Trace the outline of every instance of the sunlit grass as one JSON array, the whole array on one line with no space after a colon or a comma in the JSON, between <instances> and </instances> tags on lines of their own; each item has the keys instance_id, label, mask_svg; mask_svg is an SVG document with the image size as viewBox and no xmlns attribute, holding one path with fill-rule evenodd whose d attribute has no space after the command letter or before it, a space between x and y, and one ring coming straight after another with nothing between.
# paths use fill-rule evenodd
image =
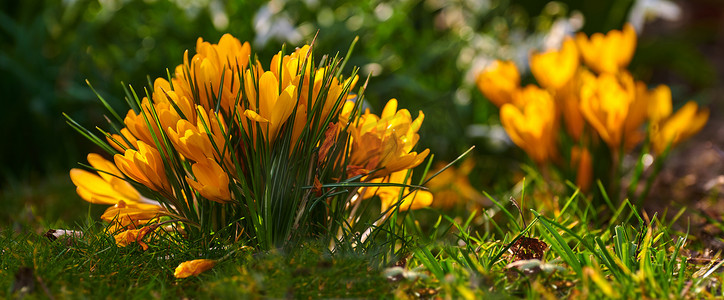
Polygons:
<instances>
[{"instance_id":1,"label":"sunlit grass","mask_svg":"<svg viewBox=\"0 0 724 300\"><path fill-rule=\"evenodd\" d=\"M69 224L39 222L40 218L30 221L26 227L4 227L0 232L0 247L3 259L0 263L0 285L7 287L2 294L7 298L25 295L38 298L96 298L233 297L237 296L282 298L357 297L414 297L473 298L502 296L537 298L585 297L600 298L669 298L722 296L719 254L701 255L705 248L686 233L673 230L674 224L687 224L682 218L683 210L671 216L638 212L627 202L617 205L602 218L602 208L591 207L582 195L575 193L558 198L562 208L558 215L538 212L547 200L532 194L513 197L515 206L508 195L492 196L498 204L491 209L448 216L432 209L415 212L416 219L427 222L425 226L410 225L405 228L417 235L398 256L383 258L370 249L367 255L351 251L330 252L321 242L308 241L292 252L257 252L242 243L217 245L209 249L186 242L182 247L170 240L159 240L143 252L138 245L118 247L111 236L103 231L103 226L86 216L81 223ZM198 258L223 259L216 267L196 277L177 279L173 277L174 269L180 262ZM540 240L548 245L540 260L519 261L513 249L516 242L525 238ZM81 238L62 237L54 241L36 232L59 225L85 233ZM57 207L38 208L39 215L55 216ZM516 207L521 206L526 216L525 225Z\"/></svg>"}]
</instances>

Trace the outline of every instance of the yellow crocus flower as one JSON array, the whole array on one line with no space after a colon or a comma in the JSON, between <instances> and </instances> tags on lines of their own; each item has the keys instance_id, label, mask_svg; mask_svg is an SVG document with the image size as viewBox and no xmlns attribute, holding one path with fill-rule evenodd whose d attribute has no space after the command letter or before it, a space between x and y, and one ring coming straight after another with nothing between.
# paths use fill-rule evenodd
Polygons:
<instances>
[{"instance_id":1,"label":"yellow crocus flower","mask_svg":"<svg viewBox=\"0 0 724 300\"><path fill-rule=\"evenodd\" d=\"M454 166L450 166L444 171L433 178L426 184L434 198L432 205L439 208L449 209L459 204L476 203L481 204L485 202L485 197L475 188L470 184L469 173L473 170L475 163L473 159L469 158L462 162L458 169ZM434 174L448 164L442 162L436 164L435 169L430 172L430 175Z\"/></svg>"},{"instance_id":2,"label":"yellow crocus flower","mask_svg":"<svg viewBox=\"0 0 724 300\"><path fill-rule=\"evenodd\" d=\"M199 161L192 165L192 172L196 180L194 180L187 176L186 179L187 183L202 196L206 199L220 203L225 203L231 200L231 194L229 188L229 178L225 170L223 170L216 161L210 158L208 158L202 161Z\"/></svg>"},{"instance_id":3,"label":"yellow crocus flower","mask_svg":"<svg viewBox=\"0 0 724 300\"><path fill-rule=\"evenodd\" d=\"M297 49L291 54L282 56L280 51L271 59L270 71L280 83L282 90L286 90L291 86L295 87L292 99L297 107L292 128L292 147L296 142L308 121L307 111L312 109L317 105L321 105L321 113L318 119L319 124L308 124L310 126L327 127L325 120L333 111L334 106L338 99L346 99L349 92L357 83L358 75L340 82L338 78L332 77L330 82L325 82L329 77L329 67L323 68L312 71L312 58L308 56L311 49L309 44ZM324 97L320 97L323 85L329 89ZM349 84L346 94L342 94ZM337 110L342 109L340 104ZM317 104L318 100L323 102ZM310 97L310 87L312 93Z\"/></svg>"},{"instance_id":4,"label":"yellow crocus flower","mask_svg":"<svg viewBox=\"0 0 724 300\"><path fill-rule=\"evenodd\" d=\"M137 142L138 138L133 135L127 128L122 128L120 131L121 134L111 134L111 137L106 137L109 144L114 148L120 152L125 152L125 150L130 148L137 149L138 147Z\"/></svg>"},{"instance_id":5,"label":"yellow crocus flower","mask_svg":"<svg viewBox=\"0 0 724 300\"><path fill-rule=\"evenodd\" d=\"M159 128L151 112L151 104L145 96L141 103L141 112L137 113L131 108L124 119L124 122L131 134L147 144L151 145L155 145L154 135L158 140L161 137ZM149 128L149 124L153 131L153 135Z\"/></svg>"},{"instance_id":6,"label":"yellow crocus flower","mask_svg":"<svg viewBox=\"0 0 724 300\"><path fill-rule=\"evenodd\" d=\"M648 120L648 114L650 94L646 86L643 82L635 82L635 95L630 104L625 122L624 121L623 138L624 148L628 150L633 148L643 140L644 136L641 130L642 125Z\"/></svg>"},{"instance_id":7,"label":"yellow crocus flower","mask_svg":"<svg viewBox=\"0 0 724 300\"><path fill-rule=\"evenodd\" d=\"M653 151L658 154L663 153L669 146L673 147L696 133L703 128L707 121L709 116L709 109L699 109L697 104L693 101L689 101L673 115L664 120L659 123L653 125L650 134Z\"/></svg>"},{"instance_id":8,"label":"yellow crocus flower","mask_svg":"<svg viewBox=\"0 0 724 300\"><path fill-rule=\"evenodd\" d=\"M185 157L194 161L202 161L209 157L214 157L214 149L208 136L204 131L203 133L193 124L186 120L179 120L176 125L175 129L168 127L167 132L170 140L178 152Z\"/></svg>"},{"instance_id":9,"label":"yellow crocus flower","mask_svg":"<svg viewBox=\"0 0 724 300\"><path fill-rule=\"evenodd\" d=\"M283 56L280 50L272 59L270 65L270 71L282 82L282 86L285 87L291 85L299 85L299 77L301 73L308 81L309 79L312 63L308 56L310 48L310 45L305 45L299 48L296 48L294 52L288 55ZM302 68L303 64L305 68L304 72L302 72ZM306 94L301 95L304 96L306 100Z\"/></svg>"},{"instance_id":10,"label":"yellow crocus flower","mask_svg":"<svg viewBox=\"0 0 724 300\"><path fill-rule=\"evenodd\" d=\"M197 39L196 53L189 62L187 51L184 56L184 64L177 67L173 84L175 88L183 91L185 96L194 99L193 90L197 88L199 104L207 110L216 108L216 99L219 98L221 108L227 111L231 111L235 104L240 80L237 72L244 69L249 63L251 51L249 43L243 43L229 34L224 34L216 45L206 42L201 38ZM223 75L223 86L220 90L222 77ZM191 74L185 73L188 69ZM216 95L221 91L221 95ZM191 76L189 79L187 74Z\"/></svg>"},{"instance_id":11,"label":"yellow crocus flower","mask_svg":"<svg viewBox=\"0 0 724 300\"><path fill-rule=\"evenodd\" d=\"M154 148L142 141L138 141L139 150L127 149L123 155L117 153L114 157L115 163L124 174L135 181L157 192L172 194L172 189L165 172L163 162L159 152Z\"/></svg>"},{"instance_id":12,"label":"yellow crocus flower","mask_svg":"<svg viewBox=\"0 0 724 300\"><path fill-rule=\"evenodd\" d=\"M672 114L672 97L670 88L666 85L660 85L648 93L648 118L652 124L657 124Z\"/></svg>"},{"instance_id":13,"label":"yellow crocus flower","mask_svg":"<svg viewBox=\"0 0 724 300\"><path fill-rule=\"evenodd\" d=\"M634 100L635 90L633 80L629 73L622 73L620 77L605 72L597 77L589 73L584 73L581 91L581 111L588 122L598 133L603 140L608 144L611 149L617 149L621 145L625 121L628 115L631 102Z\"/></svg>"},{"instance_id":14,"label":"yellow crocus flower","mask_svg":"<svg viewBox=\"0 0 724 300\"><path fill-rule=\"evenodd\" d=\"M108 232L114 232L120 229L132 229L147 223L153 219L165 215L165 209L157 202L142 197L136 189L124 180L124 176L115 164L92 152L88 157L88 161L95 169L99 170L97 175L87 171L73 168L70 172L71 179L77 187L77 193L85 200L91 203L111 205L100 218L112 224Z\"/></svg>"},{"instance_id":15,"label":"yellow crocus flower","mask_svg":"<svg viewBox=\"0 0 724 300\"><path fill-rule=\"evenodd\" d=\"M583 148L576 146L571 149L571 167L577 169L576 176L576 184L583 192L587 192L590 188L591 184L593 180L593 161L592 156L590 152L587 148Z\"/></svg>"},{"instance_id":16,"label":"yellow crocus flower","mask_svg":"<svg viewBox=\"0 0 724 300\"><path fill-rule=\"evenodd\" d=\"M192 100L187 97L188 96L180 95L172 90L170 84L164 78L158 78L154 83L154 88L152 97L154 101L154 106L162 128L175 127L178 121L182 119L191 120L196 120L196 110Z\"/></svg>"},{"instance_id":17,"label":"yellow crocus flower","mask_svg":"<svg viewBox=\"0 0 724 300\"><path fill-rule=\"evenodd\" d=\"M399 204L399 211L414 210L430 206L433 201L433 196L431 192L419 190L415 191L409 195L409 188L405 187L370 187L365 190L362 199L369 199L376 195L381 199L381 212L391 213L390 208ZM377 183L391 183L410 184L412 175L407 176L408 169L403 171L394 172L385 177L372 179L370 182ZM400 192L404 198L400 200ZM406 176L407 180L405 181Z\"/></svg>"},{"instance_id":18,"label":"yellow crocus flower","mask_svg":"<svg viewBox=\"0 0 724 300\"><path fill-rule=\"evenodd\" d=\"M157 78L154 82L154 87L152 96L155 105L162 103L166 104L176 114L176 109L169 104L172 102L178 107L183 114L185 118L191 120L195 119L196 110L193 102L189 97L189 95L183 95L172 89L170 84L165 78ZM158 106L155 107L158 111Z\"/></svg>"},{"instance_id":19,"label":"yellow crocus flower","mask_svg":"<svg viewBox=\"0 0 724 300\"><path fill-rule=\"evenodd\" d=\"M545 160L556 157L555 135L556 127L556 106L549 92L532 85L528 85L525 89L516 92L516 96L522 104L520 108L512 104L504 104L501 108L500 113L501 123L513 142L520 147L537 163L543 163Z\"/></svg>"},{"instance_id":20,"label":"yellow crocus flower","mask_svg":"<svg viewBox=\"0 0 724 300\"><path fill-rule=\"evenodd\" d=\"M559 50L552 50L542 53L535 53L530 56L530 65L531 71L541 87L547 88L555 91L562 88L575 74L579 66L579 55L575 43L572 38L566 38L563 42Z\"/></svg>"},{"instance_id":21,"label":"yellow crocus flower","mask_svg":"<svg viewBox=\"0 0 724 300\"><path fill-rule=\"evenodd\" d=\"M579 141L584 130L585 122L583 115L580 108L580 90L581 82L580 78L583 71L579 68L575 75L565 84L555 92L555 98L559 112L563 117L566 130L575 141Z\"/></svg>"},{"instance_id":22,"label":"yellow crocus flower","mask_svg":"<svg viewBox=\"0 0 724 300\"><path fill-rule=\"evenodd\" d=\"M175 269L174 276L177 278L186 278L192 276L196 276L212 268L216 265L217 261L209 259L197 259L195 260L187 261L183 262Z\"/></svg>"},{"instance_id":23,"label":"yellow crocus flower","mask_svg":"<svg viewBox=\"0 0 724 300\"><path fill-rule=\"evenodd\" d=\"M512 102L512 95L520 86L520 75L517 68L513 62L509 61L502 61L496 60L476 77L476 83L478 88L483 94L487 98L497 106L500 107L504 104Z\"/></svg>"},{"instance_id":24,"label":"yellow crocus flower","mask_svg":"<svg viewBox=\"0 0 724 300\"><path fill-rule=\"evenodd\" d=\"M179 120L175 125L175 129L171 127L167 128L167 134L175 149L185 157L197 162L204 161L208 158L212 158L221 159L219 153L224 150L224 161L227 166L232 166L232 164L229 146L225 148L226 144L225 134L227 134L223 115L217 114L212 111L206 112L203 107L199 105L198 107L196 125L187 120ZM207 133L207 128L210 133L212 134ZM211 120L208 115L212 116Z\"/></svg>"},{"instance_id":25,"label":"yellow crocus flower","mask_svg":"<svg viewBox=\"0 0 724 300\"><path fill-rule=\"evenodd\" d=\"M267 142L271 143L276 139L279 129L287 120L293 111L296 104L296 86L290 84L279 93L279 82L274 74L270 71L264 72L258 80L258 96L255 91L254 82L251 78L251 72L247 71L245 80L247 95L251 95L249 102L249 108L244 111L244 116L258 124L262 130ZM257 133L255 129L251 129L253 133Z\"/></svg>"},{"instance_id":26,"label":"yellow crocus flower","mask_svg":"<svg viewBox=\"0 0 724 300\"><path fill-rule=\"evenodd\" d=\"M102 214L101 219L111 223L113 228L134 229L146 224L155 219L167 215L166 211L163 207L156 205L130 202L128 203L120 199L115 205L110 207Z\"/></svg>"},{"instance_id":27,"label":"yellow crocus flower","mask_svg":"<svg viewBox=\"0 0 724 300\"><path fill-rule=\"evenodd\" d=\"M376 177L383 177L395 172L415 167L421 163L429 153L429 148L419 153L411 151L419 140L418 131L424 119L424 114L420 111L418 117L413 121L408 110L404 109L397 111L397 99L390 99L386 105L380 117L372 114L368 111L350 125L348 129L351 135L351 152L348 164L354 168L361 168L363 173L378 169L380 169L371 176Z\"/></svg>"},{"instance_id":28,"label":"yellow crocus flower","mask_svg":"<svg viewBox=\"0 0 724 300\"><path fill-rule=\"evenodd\" d=\"M98 170L97 175L81 169L71 169L70 174L71 180L77 187L76 191L83 199L91 203L99 204L114 205L120 200L122 200L130 203L141 202L141 196L139 192L123 179L123 175L113 163L94 153L90 153L87 158L91 165Z\"/></svg>"},{"instance_id":29,"label":"yellow crocus flower","mask_svg":"<svg viewBox=\"0 0 724 300\"><path fill-rule=\"evenodd\" d=\"M595 33L588 38L584 33L578 33L576 37L576 42L586 65L597 73L616 73L620 70L623 70L630 62L636 47L636 32L631 24L625 24L623 30L610 30L607 34Z\"/></svg>"},{"instance_id":30,"label":"yellow crocus flower","mask_svg":"<svg viewBox=\"0 0 724 300\"><path fill-rule=\"evenodd\" d=\"M142 240L155 229L154 225L137 229L131 229L123 231L114 235L114 239L118 247L125 247L134 242L139 244L144 251L148 249L148 245Z\"/></svg>"}]
</instances>

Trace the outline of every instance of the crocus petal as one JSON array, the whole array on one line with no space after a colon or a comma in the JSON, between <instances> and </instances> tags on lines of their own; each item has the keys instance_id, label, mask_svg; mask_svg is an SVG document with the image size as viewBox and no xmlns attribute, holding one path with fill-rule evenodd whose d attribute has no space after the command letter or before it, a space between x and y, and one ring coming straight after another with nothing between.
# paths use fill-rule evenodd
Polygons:
<instances>
[{"instance_id":1,"label":"crocus petal","mask_svg":"<svg viewBox=\"0 0 724 300\"><path fill-rule=\"evenodd\" d=\"M192 276L196 276L212 268L216 265L217 261L209 259L197 259L195 260L187 261L182 263L175 269L174 276L177 278L186 278Z\"/></svg>"}]
</instances>

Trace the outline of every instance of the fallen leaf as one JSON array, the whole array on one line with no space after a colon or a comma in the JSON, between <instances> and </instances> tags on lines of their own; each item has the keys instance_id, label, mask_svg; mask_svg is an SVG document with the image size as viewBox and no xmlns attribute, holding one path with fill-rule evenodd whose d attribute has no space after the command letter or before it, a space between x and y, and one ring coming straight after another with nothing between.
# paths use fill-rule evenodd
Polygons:
<instances>
[{"instance_id":1,"label":"fallen leaf","mask_svg":"<svg viewBox=\"0 0 724 300\"><path fill-rule=\"evenodd\" d=\"M515 257L514 261L523 260L527 260L536 259L541 260L545 251L548 247L546 243L536 238L521 237L510 248L513 253Z\"/></svg>"}]
</instances>

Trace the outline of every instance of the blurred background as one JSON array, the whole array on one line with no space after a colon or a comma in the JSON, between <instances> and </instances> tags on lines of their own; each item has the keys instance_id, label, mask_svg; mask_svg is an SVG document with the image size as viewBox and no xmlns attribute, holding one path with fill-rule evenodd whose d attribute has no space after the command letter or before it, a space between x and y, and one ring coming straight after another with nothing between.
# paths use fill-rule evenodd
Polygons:
<instances>
[{"instance_id":1,"label":"blurred background","mask_svg":"<svg viewBox=\"0 0 724 300\"><path fill-rule=\"evenodd\" d=\"M376 1L316 0L294 1L150 0L38 0L34 1L3 1L0 5L0 88L4 107L0 111L0 226L12 226L19 230L32 223L47 227L79 222L91 213L96 219L102 209L91 206L77 196L67 172L84 160L87 153L100 151L65 123L63 112L88 128L105 127L105 110L85 81L120 111L124 111L122 83L140 90L147 86L148 78L166 77L166 71L181 63L184 49L193 53L198 36L215 44L226 31L249 43L265 65L283 44L296 47L310 42L317 32L317 53L344 54L357 35L360 39L346 68L357 66L372 78L365 95L369 106L378 113L388 99L395 98L415 116L420 109L425 113L419 149L430 148L437 161L450 161L473 145L477 147L472 155L476 165L469 174L472 187L494 194L509 189L520 178L520 163L525 161L524 153L512 145L498 121L497 108L480 94L474 84L475 75L494 59L512 59L525 71L529 52L558 46L563 37L579 30L588 34L621 28L625 22L633 23L639 35L638 48L630 68L636 78L651 85L670 84L676 108L691 98L711 109L713 117L705 129L673 158L675 169L670 177L677 178L684 172L708 172L703 179L724 181L722 161L693 163L691 159L702 156L695 149L714 151L723 145L721 73L724 69L724 2L713 0L674 1L654 0L579 1L433 0ZM533 82L531 74L524 74L524 83Z\"/></svg>"}]
</instances>

